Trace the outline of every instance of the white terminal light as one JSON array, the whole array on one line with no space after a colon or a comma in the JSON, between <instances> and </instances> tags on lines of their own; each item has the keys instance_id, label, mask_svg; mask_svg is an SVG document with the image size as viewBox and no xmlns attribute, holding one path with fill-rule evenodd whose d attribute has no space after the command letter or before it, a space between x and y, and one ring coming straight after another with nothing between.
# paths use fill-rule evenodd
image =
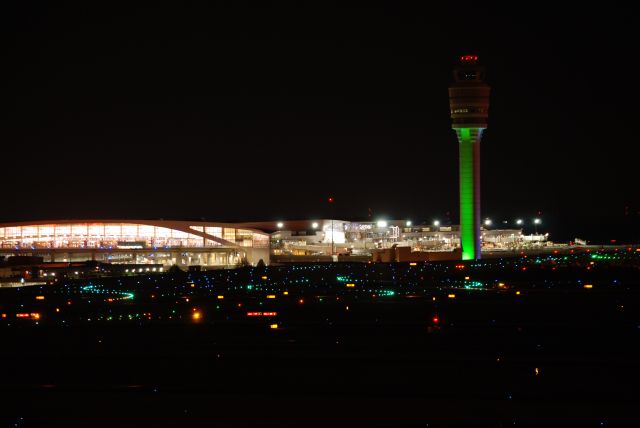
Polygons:
<instances>
[{"instance_id":1,"label":"white terminal light","mask_svg":"<svg viewBox=\"0 0 640 428\"><path fill-rule=\"evenodd\" d=\"M539 218L535 218L534 220L534 224L541 224L541 219Z\"/></svg>"},{"instance_id":2,"label":"white terminal light","mask_svg":"<svg viewBox=\"0 0 640 428\"><path fill-rule=\"evenodd\" d=\"M406 222L406 226L409 227L412 225L412 221L408 220Z\"/></svg>"},{"instance_id":3,"label":"white terminal light","mask_svg":"<svg viewBox=\"0 0 640 428\"><path fill-rule=\"evenodd\" d=\"M317 222L313 222L312 224L312 228L315 229L317 229L319 225Z\"/></svg>"},{"instance_id":4,"label":"white terminal light","mask_svg":"<svg viewBox=\"0 0 640 428\"><path fill-rule=\"evenodd\" d=\"M485 226L490 226L492 224L492 220L488 218L484 221Z\"/></svg>"},{"instance_id":5,"label":"white terminal light","mask_svg":"<svg viewBox=\"0 0 640 428\"><path fill-rule=\"evenodd\" d=\"M438 226L440 225L440 221L438 220L434 220L433 223L433 225L437 227Z\"/></svg>"},{"instance_id":6,"label":"white terminal light","mask_svg":"<svg viewBox=\"0 0 640 428\"><path fill-rule=\"evenodd\" d=\"M378 222L377 220L377 227L382 228L388 227L386 226L388 225L387 221L383 220L379 220Z\"/></svg>"},{"instance_id":7,"label":"white terminal light","mask_svg":"<svg viewBox=\"0 0 640 428\"><path fill-rule=\"evenodd\" d=\"M279 229L283 228L284 224L282 222L278 222L277 225L277 226Z\"/></svg>"},{"instance_id":8,"label":"white terminal light","mask_svg":"<svg viewBox=\"0 0 640 428\"><path fill-rule=\"evenodd\" d=\"M516 222L517 225L521 225L523 224L523 220L521 219L517 219Z\"/></svg>"}]
</instances>

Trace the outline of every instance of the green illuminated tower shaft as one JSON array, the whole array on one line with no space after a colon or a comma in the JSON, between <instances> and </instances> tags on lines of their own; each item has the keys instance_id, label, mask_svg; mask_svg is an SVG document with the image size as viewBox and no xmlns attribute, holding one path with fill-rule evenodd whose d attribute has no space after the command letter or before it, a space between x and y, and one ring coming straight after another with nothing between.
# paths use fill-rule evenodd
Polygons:
<instances>
[{"instance_id":1,"label":"green illuminated tower shaft","mask_svg":"<svg viewBox=\"0 0 640 428\"><path fill-rule=\"evenodd\" d=\"M458 128L456 131L459 143L459 181L460 203L460 232L463 260L480 258L480 161L480 143L482 132L482 128Z\"/></svg>"},{"instance_id":2,"label":"green illuminated tower shaft","mask_svg":"<svg viewBox=\"0 0 640 428\"><path fill-rule=\"evenodd\" d=\"M460 201L460 236L463 260L479 259L481 255L480 204L480 144L483 131L487 125L489 102L490 88L484 81L484 69L477 65L477 56L468 55L461 58L461 63L454 71L454 82L449 89L452 123L452 127L456 132L459 144L459 179Z\"/></svg>"}]
</instances>

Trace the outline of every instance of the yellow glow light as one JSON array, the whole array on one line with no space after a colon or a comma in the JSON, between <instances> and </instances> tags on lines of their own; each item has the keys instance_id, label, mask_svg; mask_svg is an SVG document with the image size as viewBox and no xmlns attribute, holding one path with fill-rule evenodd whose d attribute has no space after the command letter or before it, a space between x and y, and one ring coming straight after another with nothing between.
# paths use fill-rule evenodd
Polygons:
<instances>
[{"instance_id":1,"label":"yellow glow light","mask_svg":"<svg viewBox=\"0 0 640 428\"><path fill-rule=\"evenodd\" d=\"M270 328L272 329L276 329L278 328L278 324L276 323L272 324L270 324Z\"/></svg>"},{"instance_id":2,"label":"yellow glow light","mask_svg":"<svg viewBox=\"0 0 640 428\"><path fill-rule=\"evenodd\" d=\"M469 280L471 278L469 276L465 276L464 278L465 280Z\"/></svg>"},{"instance_id":3,"label":"yellow glow light","mask_svg":"<svg viewBox=\"0 0 640 428\"><path fill-rule=\"evenodd\" d=\"M454 294L448 294L448 295L447 297L451 299L453 299L457 296Z\"/></svg>"},{"instance_id":4,"label":"yellow glow light","mask_svg":"<svg viewBox=\"0 0 640 428\"><path fill-rule=\"evenodd\" d=\"M217 299L221 300L224 299L224 295L219 295L218 294Z\"/></svg>"},{"instance_id":5,"label":"yellow glow light","mask_svg":"<svg viewBox=\"0 0 640 428\"><path fill-rule=\"evenodd\" d=\"M514 294L519 295L522 293L520 291L515 291L517 292Z\"/></svg>"},{"instance_id":6,"label":"yellow glow light","mask_svg":"<svg viewBox=\"0 0 640 428\"><path fill-rule=\"evenodd\" d=\"M46 297L42 295L38 295L37 297L36 295L36 300L44 300L45 298Z\"/></svg>"},{"instance_id":7,"label":"yellow glow light","mask_svg":"<svg viewBox=\"0 0 640 428\"><path fill-rule=\"evenodd\" d=\"M418 264L416 262L412 262L408 264L411 266L415 266Z\"/></svg>"},{"instance_id":8,"label":"yellow glow light","mask_svg":"<svg viewBox=\"0 0 640 428\"><path fill-rule=\"evenodd\" d=\"M266 276L262 276L261 278L262 280L266 280L269 278Z\"/></svg>"},{"instance_id":9,"label":"yellow glow light","mask_svg":"<svg viewBox=\"0 0 640 428\"><path fill-rule=\"evenodd\" d=\"M275 299L276 297L276 295L270 294L271 295L267 295L266 298L269 299Z\"/></svg>"},{"instance_id":10,"label":"yellow glow light","mask_svg":"<svg viewBox=\"0 0 640 428\"><path fill-rule=\"evenodd\" d=\"M283 293L284 295L288 295L289 294L288 291L284 291Z\"/></svg>"},{"instance_id":11,"label":"yellow glow light","mask_svg":"<svg viewBox=\"0 0 640 428\"><path fill-rule=\"evenodd\" d=\"M347 282L346 287L351 288L355 287L355 284L353 283L348 283Z\"/></svg>"},{"instance_id":12,"label":"yellow glow light","mask_svg":"<svg viewBox=\"0 0 640 428\"><path fill-rule=\"evenodd\" d=\"M197 311L192 314L192 319L195 320L200 320L201 318L201 313Z\"/></svg>"},{"instance_id":13,"label":"yellow glow light","mask_svg":"<svg viewBox=\"0 0 640 428\"><path fill-rule=\"evenodd\" d=\"M189 285L193 288L196 286L194 285L196 284L192 283Z\"/></svg>"},{"instance_id":14,"label":"yellow glow light","mask_svg":"<svg viewBox=\"0 0 640 428\"><path fill-rule=\"evenodd\" d=\"M593 287L593 285L591 284L585 284L583 287L583 288L588 289L592 289Z\"/></svg>"}]
</instances>

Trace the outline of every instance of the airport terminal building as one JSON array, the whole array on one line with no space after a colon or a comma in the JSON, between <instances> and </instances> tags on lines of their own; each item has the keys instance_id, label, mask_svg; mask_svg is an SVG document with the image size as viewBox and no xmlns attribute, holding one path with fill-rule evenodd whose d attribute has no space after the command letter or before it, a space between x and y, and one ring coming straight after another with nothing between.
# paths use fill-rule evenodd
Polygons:
<instances>
[{"instance_id":1,"label":"airport terminal building","mask_svg":"<svg viewBox=\"0 0 640 428\"><path fill-rule=\"evenodd\" d=\"M436 256L451 259L459 258L460 233L459 226L408 225L403 221L354 222L332 219L229 223L158 220L76 220L0 223L0 261L18 257L40 257L43 263L67 263L93 261L101 263L137 265L154 265L158 268L199 266L203 269L225 268L257 264L261 259L265 263L344 260L359 261L376 260L375 253L386 249L403 248L403 252L418 257L420 252L427 260ZM482 229L483 249L511 250L525 246L546 244L546 236L524 236L521 229Z\"/></svg>"},{"instance_id":2,"label":"airport terminal building","mask_svg":"<svg viewBox=\"0 0 640 428\"><path fill-rule=\"evenodd\" d=\"M74 221L70 220L10 223L0 224L0 257L21 256L42 256L44 262L71 262L91 260L106 263L172 265L185 266L198 265L203 266L230 267L242 264L256 264L261 258L268 264L269 254L269 235L259 230L245 228L225 223L152 220L116 220Z\"/></svg>"}]
</instances>

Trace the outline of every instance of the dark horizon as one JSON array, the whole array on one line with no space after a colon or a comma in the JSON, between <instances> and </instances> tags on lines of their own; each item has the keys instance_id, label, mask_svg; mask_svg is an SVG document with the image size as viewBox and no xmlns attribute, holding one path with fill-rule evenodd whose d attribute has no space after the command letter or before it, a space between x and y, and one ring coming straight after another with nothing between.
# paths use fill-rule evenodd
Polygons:
<instances>
[{"instance_id":1,"label":"dark horizon","mask_svg":"<svg viewBox=\"0 0 640 428\"><path fill-rule=\"evenodd\" d=\"M478 54L492 89L489 123L482 144L482 215L497 222L540 215L553 240L580 238L602 242L640 242L640 210L633 156L628 155L629 126L637 112L637 88L623 83L635 67L633 21L630 5L604 10L587 7L565 11L547 6L531 11L459 3L454 7L403 9L389 7L347 8L168 6L109 8L86 4L59 6L12 5L3 17L5 77L2 81L6 113L0 120L5 162L4 201L0 221L78 218L150 218L240 221L331 217L325 197L334 196L333 218L356 219L384 218L458 222L457 142L450 121L447 89L459 54Z\"/></svg>"}]
</instances>

